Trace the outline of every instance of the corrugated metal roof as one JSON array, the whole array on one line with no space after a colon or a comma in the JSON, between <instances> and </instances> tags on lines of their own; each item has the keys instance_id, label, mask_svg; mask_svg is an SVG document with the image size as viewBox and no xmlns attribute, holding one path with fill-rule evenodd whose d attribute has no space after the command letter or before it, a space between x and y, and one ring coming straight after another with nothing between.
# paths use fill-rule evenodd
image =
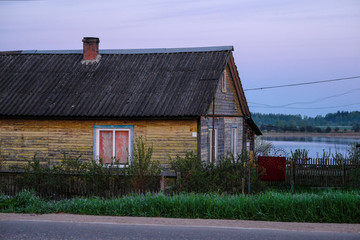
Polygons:
<instances>
[{"instance_id":1,"label":"corrugated metal roof","mask_svg":"<svg viewBox=\"0 0 360 240\"><path fill-rule=\"evenodd\" d=\"M197 116L205 115L210 104L220 76L229 58L233 47L211 47L207 48L179 49L154 49L145 51L144 49L138 51L128 50L123 53L119 50L102 54L100 62L87 65L81 63L83 53L77 53L70 50L65 53L50 51L24 52L10 52L0 55L0 116L19 117L116 117L126 118L135 117L164 117Z\"/></svg>"},{"instance_id":2,"label":"corrugated metal roof","mask_svg":"<svg viewBox=\"0 0 360 240\"><path fill-rule=\"evenodd\" d=\"M221 51L232 51L234 50L233 46L214 46L212 47L201 47L179 48L162 48L140 49L100 49L98 54L145 54L166 53L175 53L198 52ZM20 54L82 54L84 50L22 50Z\"/></svg>"}]
</instances>

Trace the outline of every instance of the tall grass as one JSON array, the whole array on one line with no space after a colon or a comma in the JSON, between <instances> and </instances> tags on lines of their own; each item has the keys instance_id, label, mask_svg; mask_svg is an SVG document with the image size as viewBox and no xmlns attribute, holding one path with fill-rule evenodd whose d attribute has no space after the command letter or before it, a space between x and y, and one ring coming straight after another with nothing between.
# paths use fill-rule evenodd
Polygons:
<instances>
[{"instance_id":1,"label":"tall grass","mask_svg":"<svg viewBox=\"0 0 360 240\"><path fill-rule=\"evenodd\" d=\"M360 223L360 191L326 191L319 193L305 193L292 195L288 193L269 192L250 196L238 195L200 194L183 194L170 196L166 196L161 193L154 195L149 194L141 195L129 195L124 197L111 199L93 198L81 198L67 199L56 201L45 200L41 199L31 192L25 191L12 198L6 198L4 195L0 196L0 212L6 212L29 213L55 213L59 212L79 214L123 216L187 218L222 219L260 220L271 221L306 222L349 223Z\"/></svg>"}]
</instances>

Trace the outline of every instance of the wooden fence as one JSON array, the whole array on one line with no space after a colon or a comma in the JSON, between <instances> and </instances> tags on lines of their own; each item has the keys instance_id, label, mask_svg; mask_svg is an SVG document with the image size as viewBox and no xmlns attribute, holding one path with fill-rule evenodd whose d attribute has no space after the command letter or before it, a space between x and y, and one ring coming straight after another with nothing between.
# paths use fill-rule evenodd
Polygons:
<instances>
[{"instance_id":1,"label":"wooden fence","mask_svg":"<svg viewBox=\"0 0 360 240\"><path fill-rule=\"evenodd\" d=\"M324 187L360 187L360 163L344 159L318 159L314 158L302 159L293 159L290 158L286 159L285 180L283 183L291 185L292 184L299 186ZM279 181L269 181L270 184L275 184L279 183Z\"/></svg>"},{"instance_id":2,"label":"wooden fence","mask_svg":"<svg viewBox=\"0 0 360 240\"><path fill-rule=\"evenodd\" d=\"M360 164L357 162L352 162L348 160L326 159L308 159L302 162L298 162L294 161L293 168L292 170L290 166L286 174L290 175L287 179L291 180L291 175L293 174L294 181L295 185L303 185L323 187L360 187ZM291 160L288 161L291 163Z\"/></svg>"},{"instance_id":3,"label":"wooden fence","mask_svg":"<svg viewBox=\"0 0 360 240\"><path fill-rule=\"evenodd\" d=\"M69 198L79 196L87 197L89 196L112 197L125 195L131 192L155 192L166 189L165 182L165 178L174 178L176 183L177 175L173 172L163 171L161 175L148 178L145 182L145 188L140 191L132 187L131 177L120 174L93 174L89 175L83 174L72 174L35 173L31 173L23 171L18 171L0 170L0 193L8 195L15 195L23 189L34 189L40 197L61 198ZM285 184L289 186L332 187L360 187L360 163L347 160L325 159L312 159L298 160L286 159L285 168L285 181L270 181L269 184Z\"/></svg>"},{"instance_id":4,"label":"wooden fence","mask_svg":"<svg viewBox=\"0 0 360 240\"><path fill-rule=\"evenodd\" d=\"M59 174L49 173L34 173L19 171L0 170L0 193L7 195L13 196L15 195L24 189L33 189L39 196L57 199L65 198L98 196L101 197L113 197L125 195L132 192L157 192L164 187L164 176L150 176L146 177L144 187L143 189L135 189L133 186L131 177L126 175L118 174L105 175L103 174L94 174L90 175L80 174L67 174L63 173Z\"/></svg>"}]
</instances>

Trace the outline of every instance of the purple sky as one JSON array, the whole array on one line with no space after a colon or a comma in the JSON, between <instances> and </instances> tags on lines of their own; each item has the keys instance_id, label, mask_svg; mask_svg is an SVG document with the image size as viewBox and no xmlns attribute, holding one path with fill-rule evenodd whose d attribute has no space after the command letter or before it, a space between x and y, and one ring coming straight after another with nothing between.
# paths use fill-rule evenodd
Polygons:
<instances>
[{"instance_id":1,"label":"purple sky","mask_svg":"<svg viewBox=\"0 0 360 240\"><path fill-rule=\"evenodd\" d=\"M9 1L0 0L0 51L15 50L36 50L81 49L83 36L100 37L100 49L141 48L167 48L233 45L235 59L244 89L357 76L360 76L360 0L305 0L301 1L263 0L199 0L141 0L121 1L115 0L93 1L89 0ZM251 112L297 114L311 116L322 115L340 110L349 111L360 110L360 78L351 80L294 87L245 92Z\"/></svg>"}]
</instances>

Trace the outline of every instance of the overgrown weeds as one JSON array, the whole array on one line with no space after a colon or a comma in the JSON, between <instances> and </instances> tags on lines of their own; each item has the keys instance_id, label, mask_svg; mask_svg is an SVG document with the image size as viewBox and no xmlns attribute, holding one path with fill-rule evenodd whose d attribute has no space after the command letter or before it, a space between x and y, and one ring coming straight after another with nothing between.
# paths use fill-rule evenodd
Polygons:
<instances>
[{"instance_id":1,"label":"overgrown weeds","mask_svg":"<svg viewBox=\"0 0 360 240\"><path fill-rule=\"evenodd\" d=\"M144 192L148 189L153 185L158 185L159 183L156 178L161 172L160 162L156 160L152 160L153 146L146 146L146 144L141 137L135 139L135 144L134 151L132 159L131 164L126 170L129 176L131 176L131 181L134 191L145 193Z\"/></svg>"},{"instance_id":2,"label":"overgrown weeds","mask_svg":"<svg viewBox=\"0 0 360 240\"><path fill-rule=\"evenodd\" d=\"M192 193L167 196L162 193L154 194L129 195L122 197L110 199L96 198L81 198L65 199L57 201L43 200L36 196L34 192L25 191L12 198L5 197L4 195L0 195L0 212L7 212L30 213L55 213L60 212L78 214L122 216L161 217L184 218L225 219L259 220L268 221L307 222L348 223L360 223L360 191L324 191L317 193L304 193L292 195L290 193L268 192L264 194L249 195L199 194Z\"/></svg>"},{"instance_id":3,"label":"overgrown weeds","mask_svg":"<svg viewBox=\"0 0 360 240\"><path fill-rule=\"evenodd\" d=\"M160 164L156 161L152 161L152 147L145 148L145 144L141 137L135 140L133 164L126 167L122 167L116 162L109 164L103 164L102 159L96 160L87 160L81 159L81 156L74 157L64 154L62 162L41 161L35 156L21 169L17 169L19 173L16 178L14 186L18 189L25 189L36 192L40 196L53 199L67 198L79 196L85 196L113 197L127 194L133 192L158 191L159 187L159 182Z\"/></svg>"},{"instance_id":4,"label":"overgrown weeds","mask_svg":"<svg viewBox=\"0 0 360 240\"><path fill-rule=\"evenodd\" d=\"M249 158L249 154L245 152L236 156L229 154L224 158L219 159L215 164L209 163L205 163L199 159L197 157L193 152L188 152L184 157L176 156L176 158L171 161L171 166L181 177L177 182L174 188L176 193L183 192L206 193L239 193L244 192L248 193L248 188L249 174L251 184L252 192L257 192L263 190L265 185L258 180L258 174L257 169L254 163L250 163Z\"/></svg>"}]
</instances>

